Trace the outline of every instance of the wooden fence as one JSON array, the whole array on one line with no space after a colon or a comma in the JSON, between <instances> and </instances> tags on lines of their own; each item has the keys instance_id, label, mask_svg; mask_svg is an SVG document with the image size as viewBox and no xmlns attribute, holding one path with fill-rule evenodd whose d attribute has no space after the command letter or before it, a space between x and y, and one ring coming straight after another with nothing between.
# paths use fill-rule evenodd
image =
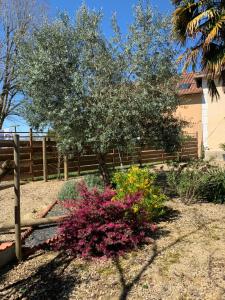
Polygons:
<instances>
[{"instance_id":1,"label":"wooden fence","mask_svg":"<svg viewBox=\"0 0 225 300\"><path fill-rule=\"evenodd\" d=\"M56 142L48 139L50 138L42 137L40 141L33 139L31 134L29 140L20 140L20 171L21 179L33 179L42 176L46 180L49 175L57 175L64 173L66 180L68 176L68 173L75 172L80 175L84 172L98 170L98 159L96 154L90 152L80 155L71 153L68 157L61 157L57 150ZM180 151L175 153L166 153L165 151L151 147L137 148L133 152L132 154L126 153L119 153L119 150L114 149L109 152L106 157L106 163L109 167L114 168L120 166L122 161L123 166L126 166L134 164L144 165L152 163L161 163L177 159L198 158L198 140L196 136L192 136L184 142ZM0 140L0 165L7 160L13 160L13 141L9 140ZM13 175L8 175L5 180L13 180Z\"/></svg>"}]
</instances>

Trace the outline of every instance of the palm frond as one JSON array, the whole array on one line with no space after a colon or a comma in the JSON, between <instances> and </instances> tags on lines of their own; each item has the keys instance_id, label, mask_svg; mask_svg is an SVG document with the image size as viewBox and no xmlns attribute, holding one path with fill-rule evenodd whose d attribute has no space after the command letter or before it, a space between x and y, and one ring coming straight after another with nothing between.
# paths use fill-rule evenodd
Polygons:
<instances>
[{"instance_id":1,"label":"palm frond","mask_svg":"<svg viewBox=\"0 0 225 300\"><path fill-rule=\"evenodd\" d=\"M176 8L173 14L173 28L177 41L184 45L191 40L192 47L189 46L180 59L183 63L186 70L189 65L194 70L198 62L208 77L208 86L213 97L218 97L218 93L215 84L214 79L225 70L225 0L219 0L215 1L207 0L172 0L172 1ZM224 76L224 86L225 84L225 74Z\"/></svg>"},{"instance_id":2,"label":"palm frond","mask_svg":"<svg viewBox=\"0 0 225 300\"><path fill-rule=\"evenodd\" d=\"M199 26L200 22L204 20L205 18L205 21L210 20L215 18L217 14L217 11L214 9L210 9L201 13L191 20L187 25L187 33L188 31L189 35L193 35L195 33L199 31Z\"/></svg>"},{"instance_id":3,"label":"palm frond","mask_svg":"<svg viewBox=\"0 0 225 300\"><path fill-rule=\"evenodd\" d=\"M221 30L225 23L225 15L222 15L218 21L217 21L208 34L208 35L205 41L205 45L203 46L206 46L215 39L218 38L219 34L220 29Z\"/></svg>"}]
</instances>

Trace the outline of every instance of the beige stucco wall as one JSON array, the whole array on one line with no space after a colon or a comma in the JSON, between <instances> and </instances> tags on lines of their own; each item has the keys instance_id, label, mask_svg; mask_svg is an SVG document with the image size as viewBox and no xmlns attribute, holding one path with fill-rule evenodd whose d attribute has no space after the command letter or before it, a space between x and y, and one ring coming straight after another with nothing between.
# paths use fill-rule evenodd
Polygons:
<instances>
[{"instance_id":1,"label":"beige stucco wall","mask_svg":"<svg viewBox=\"0 0 225 300\"><path fill-rule=\"evenodd\" d=\"M193 94L191 95L187 95L180 97L180 104L177 110L176 115L181 119L187 122L188 124L185 129L186 132L192 134L196 134L198 135L199 155L201 154L202 136L202 95L200 94Z\"/></svg>"},{"instance_id":2,"label":"beige stucco wall","mask_svg":"<svg viewBox=\"0 0 225 300\"><path fill-rule=\"evenodd\" d=\"M218 100L214 99L213 101L209 94L207 86L207 82L206 79L203 79L203 93L205 100L207 108L207 122L208 120L207 144L206 151L210 152L212 155L215 154L215 156L222 156L223 152L220 147L221 143L225 143L225 95L222 88L221 84L217 80L216 83L220 97ZM223 157L220 158L224 159Z\"/></svg>"}]
</instances>

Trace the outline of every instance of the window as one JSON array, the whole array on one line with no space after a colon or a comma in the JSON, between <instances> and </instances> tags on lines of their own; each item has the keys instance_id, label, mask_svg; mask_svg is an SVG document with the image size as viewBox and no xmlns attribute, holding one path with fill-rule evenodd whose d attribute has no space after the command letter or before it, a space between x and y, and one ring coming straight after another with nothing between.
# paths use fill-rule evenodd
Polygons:
<instances>
[{"instance_id":1,"label":"window","mask_svg":"<svg viewBox=\"0 0 225 300\"><path fill-rule=\"evenodd\" d=\"M202 78L197 78L195 79L196 81L197 88L202 88Z\"/></svg>"}]
</instances>

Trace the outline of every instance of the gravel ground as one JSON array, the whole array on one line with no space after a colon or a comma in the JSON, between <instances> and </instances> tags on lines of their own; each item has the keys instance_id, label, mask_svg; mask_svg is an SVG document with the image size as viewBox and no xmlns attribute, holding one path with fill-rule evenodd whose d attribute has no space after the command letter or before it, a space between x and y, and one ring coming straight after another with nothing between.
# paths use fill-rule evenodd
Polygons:
<instances>
[{"instance_id":1,"label":"gravel ground","mask_svg":"<svg viewBox=\"0 0 225 300\"><path fill-rule=\"evenodd\" d=\"M178 200L168 202L169 211L167 219L162 219L159 223L159 229L154 243L132 252L117 260L110 260L86 261L79 259L73 259L61 253L40 251L19 265L9 266L0 272L0 300L27 299L31 300L54 299L86 299L120 299L139 300L143 299L156 300L185 300L189 299L204 300L225 300L225 253L224 249L225 241L225 205L203 204L184 205Z\"/></svg>"},{"instance_id":2,"label":"gravel ground","mask_svg":"<svg viewBox=\"0 0 225 300\"><path fill-rule=\"evenodd\" d=\"M45 182L41 181L31 182L21 185L21 219L34 218L56 199L57 199L57 195L64 182L65 181L51 180L53 181ZM14 192L13 187L11 187L0 191L0 223L13 222L14 214ZM13 240L15 234L10 234L4 235L0 234L0 242Z\"/></svg>"}]
</instances>

